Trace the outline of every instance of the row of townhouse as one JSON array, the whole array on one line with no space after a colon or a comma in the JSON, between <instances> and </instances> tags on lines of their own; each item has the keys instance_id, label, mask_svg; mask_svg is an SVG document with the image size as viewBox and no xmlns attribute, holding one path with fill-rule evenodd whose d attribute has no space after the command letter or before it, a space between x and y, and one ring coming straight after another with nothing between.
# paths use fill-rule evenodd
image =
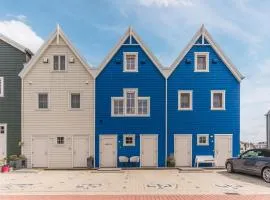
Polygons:
<instances>
[{"instance_id":1,"label":"row of townhouse","mask_svg":"<svg viewBox=\"0 0 270 200\"><path fill-rule=\"evenodd\" d=\"M137 167L165 167L168 156L173 155L177 166L193 166L196 155L214 155L217 166L223 166L226 158L238 155L240 147L240 82L244 78L213 40L203 25L180 54L170 68L164 68L142 41L133 29L129 28L98 68L93 68L88 65L58 26L56 30L31 59L22 59L31 57L31 53L23 48L18 49L19 44L13 45L11 41L1 39L0 56L0 152L3 156L20 153L19 143L21 147L22 154L27 157L27 167L65 168L86 167L88 157L93 157L95 167L122 167L118 157L125 156L138 158ZM14 55L9 58L10 66L3 63L10 53L5 49L6 45L22 57L19 63L14 63ZM16 79L16 83L12 84L12 79ZM10 77L7 73L14 73ZM27 62L23 68L23 62Z\"/></svg>"}]
</instances>

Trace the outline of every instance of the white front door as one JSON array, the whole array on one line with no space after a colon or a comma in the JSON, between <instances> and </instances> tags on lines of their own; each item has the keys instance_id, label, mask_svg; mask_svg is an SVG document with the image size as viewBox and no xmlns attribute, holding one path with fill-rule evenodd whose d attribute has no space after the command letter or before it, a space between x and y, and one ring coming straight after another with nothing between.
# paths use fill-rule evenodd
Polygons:
<instances>
[{"instance_id":1,"label":"white front door","mask_svg":"<svg viewBox=\"0 0 270 200\"><path fill-rule=\"evenodd\" d=\"M192 166L192 135L187 135L175 134L174 137L174 154L176 165L177 166Z\"/></svg>"},{"instance_id":2,"label":"white front door","mask_svg":"<svg viewBox=\"0 0 270 200\"><path fill-rule=\"evenodd\" d=\"M6 158L7 156L7 124L0 124L0 159Z\"/></svg>"},{"instance_id":3,"label":"white front door","mask_svg":"<svg viewBox=\"0 0 270 200\"><path fill-rule=\"evenodd\" d=\"M100 167L116 167L117 165L117 136L115 135L101 135L100 138Z\"/></svg>"},{"instance_id":4,"label":"white front door","mask_svg":"<svg viewBox=\"0 0 270 200\"><path fill-rule=\"evenodd\" d=\"M87 167L87 157L89 157L89 136L74 136L73 139L73 167Z\"/></svg>"},{"instance_id":5,"label":"white front door","mask_svg":"<svg viewBox=\"0 0 270 200\"><path fill-rule=\"evenodd\" d=\"M140 154L141 160L141 167L157 167L158 165L158 136L156 135L148 135L144 134L146 135L141 135L141 150Z\"/></svg>"},{"instance_id":6,"label":"white front door","mask_svg":"<svg viewBox=\"0 0 270 200\"><path fill-rule=\"evenodd\" d=\"M48 137L46 136L34 136L36 137L32 137L32 167L48 167Z\"/></svg>"},{"instance_id":7,"label":"white front door","mask_svg":"<svg viewBox=\"0 0 270 200\"><path fill-rule=\"evenodd\" d=\"M216 166L221 167L225 167L225 163L226 159L232 157L232 135L217 135L216 133L215 138L215 156Z\"/></svg>"}]
</instances>

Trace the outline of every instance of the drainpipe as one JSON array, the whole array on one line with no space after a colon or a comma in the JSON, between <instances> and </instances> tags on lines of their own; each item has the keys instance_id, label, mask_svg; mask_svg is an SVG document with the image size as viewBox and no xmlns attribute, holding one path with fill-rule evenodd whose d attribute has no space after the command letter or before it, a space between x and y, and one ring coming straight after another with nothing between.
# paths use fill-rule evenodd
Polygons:
<instances>
[{"instance_id":1,"label":"drainpipe","mask_svg":"<svg viewBox=\"0 0 270 200\"><path fill-rule=\"evenodd\" d=\"M167 78L165 78L165 165L167 168L167 135L168 137L167 122L168 120L167 119L168 115L167 117Z\"/></svg>"}]
</instances>

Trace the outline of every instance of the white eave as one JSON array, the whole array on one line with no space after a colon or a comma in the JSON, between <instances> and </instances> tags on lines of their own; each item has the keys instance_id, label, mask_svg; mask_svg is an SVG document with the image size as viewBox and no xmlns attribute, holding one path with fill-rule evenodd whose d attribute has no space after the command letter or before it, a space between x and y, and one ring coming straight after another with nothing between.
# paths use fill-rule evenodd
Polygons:
<instances>
[{"instance_id":1,"label":"white eave","mask_svg":"<svg viewBox=\"0 0 270 200\"><path fill-rule=\"evenodd\" d=\"M180 62L184 59L185 56L193 46L200 37L201 36L203 36L208 41L211 46L215 51L227 67L238 81L241 82L241 80L245 78L238 70L233 64L229 58L228 58L217 44L213 39L209 32L208 32L204 26L205 25L202 25L185 48L184 48L180 54L173 63L170 67L170 71L168 75L168 78L178 66Z\"/></svg>"},{"instance_id":2,"label":"white eave","mask_svg":"<svg viewBox=\"0 0 270 200\"><path fill-rule=\"evenodd\" d=\"M43 43L43 44L29 62L25 64L23 69L19 74L20 77L23 78L30 72L32 68L37 62L40 58L40 57L46 50L55 38L59 39L59 35L61 37L71 50L77 57L82 64L90 75L93 77L94 77L92 73L91 72L90 67L86 61L80 54L76 48L75 48L71 42L67 37L62 30L58 24L56 29L46 42Z\"/></svg>"},{"instance_id":3,"label":"white eave","mask_svg":"<svg viewBox=\"0 0 270 200\"><path fill-rule=\"evenodd\" d=\"M2 40L10 45L24 53L28 53L32 55L34 54L27 48L11 39L6 36L2 34L0 34L0 40Z\"/></svg>"},{"instance_id":4,"label":"white eave","mask_svg":"<svg viewBox=\"0 0 270 200\"><path fill-rule=\"evenodd\" d=\"M117 44L116 45L101 63L96 71L95 76L97 77L102 71L113 57L116 53L121 47L124 43L128 37L132 37L137 41L140 46L144 51L150 59L158 69L163 76L165 77L163 70L164 69L160 62L158 60L150 50L143 42L139 36L133 29L134 28L129 27L128 29Z\"/></svg>"}]
</instances>

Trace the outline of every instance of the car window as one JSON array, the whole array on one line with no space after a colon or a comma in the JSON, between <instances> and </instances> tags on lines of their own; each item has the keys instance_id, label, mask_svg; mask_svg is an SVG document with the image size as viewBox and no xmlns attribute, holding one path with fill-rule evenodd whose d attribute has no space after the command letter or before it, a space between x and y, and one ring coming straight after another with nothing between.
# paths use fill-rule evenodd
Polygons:
<instances>
[{"instance_id":1,"label":"car window","mask_svg":"<svg viewBox=\"0 0 270 200\"><path fill-rule=\"evenodd\" d=\"M270 157L270 151L264 151L263 153L264 157Z\"/></svg>"},{"instance_id":2,"label":"car window","mask_svg":"<svg viewBox=\"0 0 270 200\"><path fill-rule=\"evenodd\" d=\"M245 158L253 158L260 157L264 157L264 155L262 151L258 150L251 150L247 152L241 155L243 156L240 157Z\"/></svg>"}]
</instances>

